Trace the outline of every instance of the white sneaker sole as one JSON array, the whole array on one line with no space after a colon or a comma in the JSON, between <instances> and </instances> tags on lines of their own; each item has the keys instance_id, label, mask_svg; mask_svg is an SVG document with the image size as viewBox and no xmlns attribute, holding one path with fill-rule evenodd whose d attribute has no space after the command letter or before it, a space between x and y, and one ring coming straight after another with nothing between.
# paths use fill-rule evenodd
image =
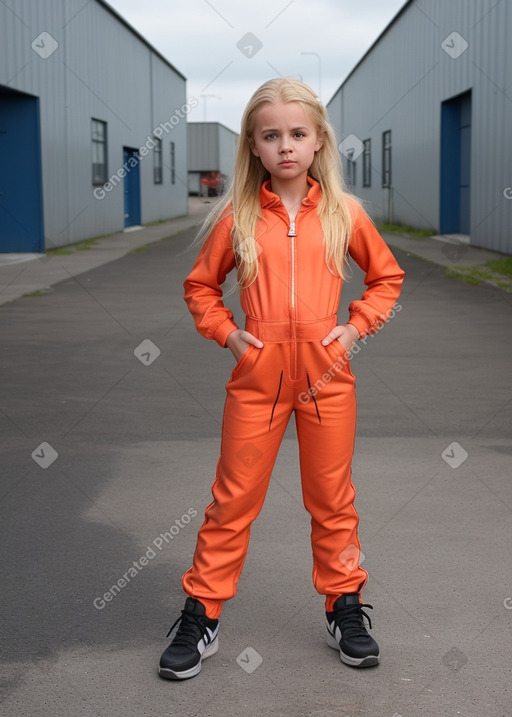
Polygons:
<instances>
[{"instance_id":1,"label":"white sneaker sole","mask_svg":"<svg viewBox=\"0 0 512 717\"><path fill-rule=\"evenodd\" d=\"M339 651L340 659L343 663L353 667L371 667L379 664L380 660L380 655L370 655L363 658L355 658L344 653L336 639L328 629L327 640L328 646Z\"/></svg>"},{"instance_id":2,"label":"white sneaker sole","mask_svg":"<svg viewBox=\"0 0 512 717\"><path fill-rule=\"evenodd\" d=\"M184 680L196 676L201 670L202 664L202 660L214 655L218 650L219 646L218 638L217 635L211 643L210 643L201 656L197 664L190 669L179 672L168 669L159 667L159 675L165 679L176 680Z\"/></svg>"}]
</instances>

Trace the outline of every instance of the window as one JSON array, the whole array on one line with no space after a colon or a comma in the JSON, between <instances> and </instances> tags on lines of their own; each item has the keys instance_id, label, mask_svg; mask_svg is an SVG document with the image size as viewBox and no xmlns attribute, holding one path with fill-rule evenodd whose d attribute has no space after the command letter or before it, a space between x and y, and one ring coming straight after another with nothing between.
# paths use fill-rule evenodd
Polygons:
<instances>
[{"instance_id":1,"label":"window","mask_svg":"<svg viewBox=\"0 0 512 717\"><path fill-rule=\"evenodd\" d=\"M171 180L171 184L175 184L176 179L175 174L175 143L171 141L170 146L170 160Z\"/></svg>"},{"instance_id":2,"label":"window","mask_svg":"<svg viewBox=\"0 0 512 717\"><path fill-rule=\"evenodd\" d=\"M356 172L357 166L356 161L347 156L347 181L352 187L356 187Z\"/></svg>"},{"instance_id":3,"label":"window","mask_svg":"<svg viewBox=\"0 0 512 717\"><path fill-rule=\"evenodd\" d=\"M371 139L367 139L363 141L363 187L371 187Z\"/></svg>"},{"instance_id":4,"label":"window","mask_svg":"<svg viewBox=\"0 0 512 717\"><path fill-rule=\"evenodd\" d=\"M391 160L391 130L383 132L382 139L382 187L392 187Z\"/></svg>"},{"instance_id":5,"label":"window","mask_svg":"<svg viewBox=\"0 0 512 717\"><path fill-rule=\"evenodd\" d=\"M92 119L91 133L92 145L92 182L93 186L99 186L104 184L107 180L107 123L96 119Z\"/></svg>"},{"instance_id":6,"label":"window","mask_svg":"<svg viewBox=\"0 0 512 717\"><path fill-rule=\"evenodd\" d=\"M163 184L162 154L162 140L157 138L153 138L155 145L153 149L154 165L154 184Z\"/></svg>"}]
</instances>

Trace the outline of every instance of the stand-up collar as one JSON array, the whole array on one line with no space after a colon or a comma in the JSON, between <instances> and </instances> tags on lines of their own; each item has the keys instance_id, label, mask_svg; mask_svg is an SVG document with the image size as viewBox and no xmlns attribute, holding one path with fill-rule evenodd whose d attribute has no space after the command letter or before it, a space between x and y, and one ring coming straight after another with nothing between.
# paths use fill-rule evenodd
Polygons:
<instances>
[{"instance_id":1,"label":"stand-up collar","mask_svg":"<svg viewBox=\"0 0 512 717\"><path fill-rule=\"evenodd\" d=\"M268 207L282 203L280 197L271 190L271 182L270 179L264 181L260 190L260 201L262 208ZM321 191L319 183L308 175L307 180L310 187L307 196L302 201L302 206L317 206L321 198Z\"/></svg>"}]
</instances>

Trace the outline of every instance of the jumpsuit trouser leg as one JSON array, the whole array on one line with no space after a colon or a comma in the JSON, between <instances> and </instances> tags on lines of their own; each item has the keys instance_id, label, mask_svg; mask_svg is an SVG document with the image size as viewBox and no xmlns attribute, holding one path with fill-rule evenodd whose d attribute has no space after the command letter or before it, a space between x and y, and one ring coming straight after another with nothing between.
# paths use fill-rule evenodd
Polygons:
<instances>
[{"instance_id":1,"label":"jumpsuit trouser leg","mask_svg":"<svg viewBox=\"0 0 512 717\"><path fill-rule=\"evenodd\" d=\"M292 393L285 387L280 372L267 373L260 363L268 364L267 355L274 352L276 345L260 349L250 346L235 367L228 382L222 429L221 452L212 489L213 500L206 508L204 522L199 532L192 566L182 577L183 590L190 596L200 600L205 605L207 617L216 618L220 615L223 602L235 595L237 582L243 567L249 542L251 524L262 508L278 451L292 411Z\"/></svg>"},{"instance_id":2,"label":"jumpsuit trouser leg","mask_svg":"<svg viewBox=\"0 0 512 717\"><path fill-rule=\"evenodd\" d=\"M367 571L359 566L361 553L358 531L359 518L354 503L356 493L352 480L351 466L355 441L356 411L355 378L340 343L335 341L327 347L310 343L300 357L301 368L309 378L308 392L299 393L295 406L295 417L299 447L301 479L304 506L311 515L311 542L313 557L313 582L317 591L326 596L326 610L331 611L336 600L341 594L361 591L368 579Z\"/></svg>"},{"instance_id":3,"label":"jumpsuit trouser leg","mask_svg":"<svg viewBox=\"0 0 512 717\"><path fill-rule=\"evenodd\" d=\"M184 592L204 603L208 617L218 618L224 601L234 596L248 547L251 524L262 508L275 460L291 413L295 410L304 503L312 518L313 580L317 591L326 596L326 609L330 609L335 599L342 593L357 591L366 582L367 574L359 565L358 517L352 502L355 495L350 472L355 430L355 403L354 378L349 368L342 366L339 372L334 371L340 347L327 350L319 341L298 343L268 341L260 334L265 346L261 349L250 346L237 364L226 387L227 391L223 422L221 452L212 489L213 500L206 509L204 522L199 533L192 566L184 575L182 581ZM330 367L333 378L313 393L320 384L320 378ZM329 333L322 327L321 334Z\"/></svg>"}]
</instances>

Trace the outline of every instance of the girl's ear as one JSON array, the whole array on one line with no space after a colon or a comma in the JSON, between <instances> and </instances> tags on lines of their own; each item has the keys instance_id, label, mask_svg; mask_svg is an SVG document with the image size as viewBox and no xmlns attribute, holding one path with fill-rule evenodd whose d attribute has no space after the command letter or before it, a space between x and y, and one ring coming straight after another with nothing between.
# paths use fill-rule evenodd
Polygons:
<instances>
[{"instance_id":1,"label":"girl's ear","mask_svg":"<svg viewBox=\"0 0 512 717\"><path fill-rule=\"evenodd\" d=\"M324 142L323 143L323 138L319 137L315 145L314 150L315 152L319 151L322 147Z\"/></svg>"},{"instance_id":2,"label":"girl's ear","mask_svg":"<svg viewBox=\"0 0 512 717\"><path fill-rule=\"evenodd\" d=\"M254 141L252 137L251 136L248 140L250 148L254 156L258 157L260 156L258 151L256 148Z\"/></svg>"}]
</instances>

